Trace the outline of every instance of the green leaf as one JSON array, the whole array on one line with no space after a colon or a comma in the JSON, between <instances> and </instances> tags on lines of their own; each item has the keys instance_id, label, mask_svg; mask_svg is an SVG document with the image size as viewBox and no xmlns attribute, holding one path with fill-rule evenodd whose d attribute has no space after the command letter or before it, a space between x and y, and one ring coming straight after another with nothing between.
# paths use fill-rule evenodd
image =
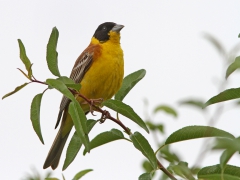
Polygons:
<instances>
[{"instance_id":1,"label":"green leaf","mask_svg":"<svg viewBox=\"0 0 240 180\"><path fill-rule=\"evenodd\" d=\"M155 131L157 130L158 131L162 133L164 133L164 128L163 124L155 124L154 122L154 124L149 121L147 121L145 122L147 126L148 126L150 130Z\"/></svg>"},{"instance_id":2,"label":"green leaf","mask_svg":"<svg viewBox=\"0 0 240 180\"><path fill-rule=\"evenodd\" d=\"M114 98L117 100L122 101L124 98L135 85L145 76L146 72L146 70L142 69L140 70L139 70L135 72L130 74L124 78L122 85L118 92L116 93Z\"/></svg>"},{"instance_id":3,"label":"green leaf","mask_svg":"<svg viewBox=\"0 0 240 180\"><path fill-rule=\"evenodd\" d=\"M82 86L78 83L77 85L71 78L69 78L65 76L62 76L56 79L61 81L69 88L76 89L74 90L79 91L81 87Z\"/></svg>"},{"instance_id":4,"label":"green leaf","mask_svg":"<svg viewBox=\"0 0 240 180\"><path fill-rule=\"evenodd\" d=\"M180 101L179 104L182 105L187 105L198 108L198 109L203 110L205 109L203 109L204 107L204 102L200 100L183 100L185 101Z\"/></svg>"},{"instance_id":5,"label":"green leaf","mask_svg":"<svg viewBox=\"0 0 240 180\"><path fill-rule=\"evenodd\" d=\"M64 170L72 163L80 149L82 145L82 142L80 138L79 137L79 136L76 131L75 131L74 135L72 137L67 149L66 156L62 170ZM87 120L87 125L88 133L90 132L93 127L98 121L94 120Z\"/></svg>"},{"instance_id":6,"label":"green leaf","mask_svg":"<svg viewBox=\"0 0 240 180\"><path fill-rule=\"evenodd\" d=\"M86 121L87 120L85 114L80 106L78 102L73 95L62 81L54 79L47 79L46 82L48 85L56 89L61 92L61 93L72 101L69 106L69 113L71 116L73 120L75 128L83 143L87 151L89 152L90 149L89 144L89 138L88 140Z\"/></svg>"},{"instance_id":7,"label":"green leaf","mask_svg":"<svg viewBox=\"0 0 240 180\"><path fill-rule=\"evenodd\" d=\"M21 40L19 38L18 41L20 52L20 58L24 64L26 69L28 73L28 77L31 78L32 74L31 65L32 67L32 65L28 57L27 57L25 48Z\"/></svg>"},{"instance_id":8,"label":"green leaf","mask_svg":"<svg viewBox=\"0 0 240 180\"><path fill-rule=\"evenodd\" d=\"M67 87L75 90L78 91L80 90L81 86L80 84L66 84Z\"/></svg>"},{"instance_id":9,"label":"green leaf","mask_svg":"<svg viewBox=\"0 0 240 180\"><path fill-rule=\"evenodd\" d=\"M45 180L60 180L57 178L45 178Z\"/></svg>"},{"instance_id":10,"label":"green leaf","mask_svg":"<svg viewBox=\"0 0 240 180\"><path fill-rule=\"evenodd\" d=\"M216 38L209 34L205 33L204 36L207 40L210 40L208 41L212 43L212 44L220 54L226 54L226 52L223 46L222 45Z\"/></svg>"},{"instance_id":11,"label":"green leaf","mask_svg":"<svg viewBox=\"0 0 240 180\"><path fill-rule=\"evenodd\" d=\"M214 149L227 149L231 151L240 151L240 139L238 138L232 139L222 138L218 138L216 141L216 143L213 148Z\"/></svg>"},{"instance_id":12,"label":"green leaf","mask_svg":"<svg viewBox=\"0 0 240 180\"><path fill-rule=\"evenodd\" d=\"M177 142L182 141L193 139L209 137L220 137L233 139L234 137L233 135L227 132L213 127L205 126L188 126L176 131L170 135L167 139L165 143L165 145L170 144Z\"/></svg>"},{"instance_id":13,"label":"green leaf","mask_svg":"<svg viewBox=\"0 0 240 180\"><path fill-rule=\"evenodd\" d=\"M24 71L19 68L17 68L27 79L31 80L31 78L29 78L29 77Z\"/></svg>"},{"instance_id":14,"label":"green leaf","mask_svg":"<svg viewBox=\"0 0 240 180\"><path fill-rule=\"evenodd\" d=\"M31 104L30 117L32 124L34 130L42 143L43 145L44 143L41 131L40 120L40 110L41 102L43 94L44 93L39 93L41 94L37 94L33 99Z\"/></svg>"},{"instance_id":15,"label":"green leaf","mask_svg":"<svg viewBox=\"0 0 240 180\"><path fill-rule=\"evenodd\" d=\"M226 149L222 154L220 158L220 165L223 170L226 166L228 162L236 151L231 149Z\"/></svg>"},{"instance_id":16,"label":"green leaf","mask_svg":"<svg viewBox=\"0 0 240 180\"><path fill-rule=\"evenodd\" d=\"M222 179L227 180L240 180L240 167L233 166L231 165L227 165L224 170L223 174L222 175L222 170L220 166L221 165L213 165L215 166L210 166L202 168L198 173L198 177L199 179L210 180L218 180Z\"/></svg>"},{"instance_id":17,"label":"green leaf","mask_svg":"<svg viewBox=\"0 0 240 180\"><path fill-rule=\"evenodd\" d=\"M172 172L181 177L185 178L189 180L195 180L195 178L193 176L191 171L188 167L188 163L184 162L180 162L176 165L170 165L167 169L171 172Z\"/></svg>"},{"instance_id":18,"label":"green leaf","mask_svg":"<svg viewBox=\"0 0 240 180\"><path fill-rule=\"evenodd\" d=\"M231 63L227 69L225 78L227 79L230 75L231 74L236 70L240 68L240 56L239 56L235 58L235 60L232 64Z\"/></svg>"},{"instance_id":19,"label":"green leaf","mask_svg":"<svg viewBox=\"0 0 240 180\"><path fill-rule=\"evenodd\" d=\"M133 144L135 147L137 149L148 159L150 163L153 168L153 169L157 169L157 160L152 148L149 143L145 138L143 135L138 132L133 133L135 134L130 135L131 141L132 139Z\"/></svg>"},{"instance_id":20,"label":"green leaf","mask_svg":"<svg viewBox=\"0 0 240 180\"><path fill-rule=\"evenodd\" d=\"M15 88L12 92L8 93L1 98L3 99L17 92L27 85L28 84L30 83L25 83Z\"/></svg>"},{"instance_id":21,"label":"green leaf","mask_svg":"<svg viewBox=\"0 0 240 180\"><path fill-rule=\"evenodd\" d=\"M231 88L233 89L229 89L224 91L208 100L205 104L205 107L209 106L209 105L221 102L235 99L240 98L240 88Z\"/></svg>"},{"instance_id":22,"label":"green leaf","mask_svg":"<svg viewBox=\"0 0 240 180\"><path fill-rule=\"evenodd\" d=\"M65 96L74 102L77 102L75 98L72 93L71 93L67 87L62 81L55 79L48 79L47 78L46 83L53 88L57 89L59 91Z\"/></svg>"},{"instance_id":23,"label":"green leaf","mask_svg":"<svg viewBox=\"0 0 240 180\"><path fill-rule=\"evenodd\" d=\"M174 109L169 106L165 105L161 105L157 106L154 110L154 113L156 113L160 111L164 111L166 113L175 116L173 117L177 117L177 113Z\"/></svg>"},{"instance_id":24,"label":"green leaf","mask_svg":"<svg viewBox=\"0 0 240 180\"><path fill-rule=\"evenodd\" d=\"M72 137L67 149L66 156L63 167L62 166L62 171L63 171L72 163L80 149L82 145L82 142L80 138L79 137L79 136L76 131L75 131L74 135Z\"/></svg>"},{"instance_id":25,"label":"green leaf","mask_svg":"<svg viewBox=\"0 0 240 180\"><path fill-rule=\"evenodd\" d=\"M83 170L79 172L74 176L73 180L78 180L82 178L80 177L82 177L86 174L94 170L90 169L85 169L87 170Z\"/></svg>"},{"instance_id":26,"label":"green leaf","mask_svg":"<svg viewBox=\"0 0 240 180\"><path fill-rule=\"evenodd\" d=\"M60 75L60 73L58 67L58 52L56 51L57 47L58 37L59 37L59 33L56 27L55 26L52 30L47 46L47 54L46 56L48 67L52 74L59 77Z\"/></svg>"},{"instance_id":27,"label":"green leaf","mask_svg":"<svg viewBox=\"0 0 240 180\"><path fill-rule=\"evenodd\" d=\"M107 100L102 103L102 105L107 107L119 113L135 122L137 124L149 133L149 131L146 125L143 120L139 117L129 105L127 105L120 101L116 100L115 100L109 99L111 100Z\"/></svg>"},{"instance_id":28,"label":"green leaf","mask_svg":"<svg viewBox=\"0 0 240 180\"><path fill-rule=\"evenodd\" d=\"M150 173L151 172L154 170L149 161L145 160L142 165L142 166L146 172Z\"/></svg>"},{"instance_id":29,"label":"green leaf","mask_svg":"<svg viewBox=\"0 0 240 180\"><path fill-rule=\"evenodd\" d=\"M174 154L176 153L170 151L169 146L163 146L160 150L160 156L168 161L173 163L175 162L179 162L180 160L180 159L177 154Z\"/></svg>"},{"instance_id":30,"label":"green leaf","mask_svg":"<svg viewBox=\"0 0 240 180\"><path fill-rule=\"evenodd\" d=\"M63 82L65 84L74 84L75 82L70 78L65 76L61 76L56 79L59 80Z\"/></svg>"},{"instance_id":31,"label":"green leaf","mask_svg":"<svg viewBox=\"0 0 240 180\"><path fill-rule=\"evenodd\" d=\"M78 102L72 102L69 104L69 108L68 111L71 116L74 123L75 128L81 140L85 147L87 152L90 152L90 148L88 135L86 123L87 120L85 114L80 106Z\"/></svg>"},{"instance_id":32,"label":"green leaf","mask_svg":"<svg viewBox=\"0 0 240 180\"><path fill-rule=\"evenodd\" d=\"M145 173L141 175L140 175L138 179L139 180L151 180L152 179L152 175L149 173Z\"/></svg>"},{"instance_id":33,"label":"green leaf","mask_svg":"<svg viewBox=\"0 0 240 180\"><path fill-rule=\"evenodd\" d=\"M94 138L92 140L90 143L90 148L91 150L95 148L108 143L116 140L125 139L123 133L120 131L116 129L112 129L111 131L107 131L99 134ZM83 153L84 155L86 154L86 150L85 149Z\"/></svg>"}]
</instances>

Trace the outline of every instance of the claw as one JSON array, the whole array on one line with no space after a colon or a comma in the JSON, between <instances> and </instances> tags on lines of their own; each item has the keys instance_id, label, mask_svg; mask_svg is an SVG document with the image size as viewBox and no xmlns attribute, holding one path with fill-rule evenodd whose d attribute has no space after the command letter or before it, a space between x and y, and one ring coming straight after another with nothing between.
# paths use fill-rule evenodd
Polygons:
<instances>
[{"instance_id":1,"label":"claw","mask_svg":"<svg viewBox=\"0 0 240 180\"><path fill-rule=\"evenodd\" d=\"M100 123L104 123L106 119L110 116L110 113L108 111L104 110L104 112L102 114L100 121Z\"/></svg>"},{"instance_id":2,"label":"claw","mask_svg":"<svg viewBox=\"0 0 240 180\"><path fill-rule=\"evenodd\" d=\"M93 105L98 104L98 105L102 103L104 99L103 98L100 98L96 99L89 99L90 103L90 104L87 102L86 101L81 104L89 104L90 109L90 113L94 116L97 116L92 112L94 112L93 107Z\"/></svg>"}]
</instances>

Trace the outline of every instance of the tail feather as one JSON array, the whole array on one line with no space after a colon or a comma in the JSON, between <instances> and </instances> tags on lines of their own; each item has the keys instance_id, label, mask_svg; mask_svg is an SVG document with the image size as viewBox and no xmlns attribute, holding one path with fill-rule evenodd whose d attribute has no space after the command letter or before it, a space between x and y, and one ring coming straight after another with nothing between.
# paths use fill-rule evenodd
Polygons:
<instances>
[{"instance_id":1,"label":"tail feather","mask_svg":"<svg viewBox=\"0 0 240 180\"><path fill-rule=\"evenodd\" d=\"M61 127L58 133L50 150L48 154L44 164L43 167L45 169L51 166L53 170L57 168L62 152L67 139L70 133L70 132L63 137L62 136L61 131Z\"/></svg>"},{"instance_id":2,"label":"tail feather","mask_svg":"<svg viewBox=\"0 0 240 180\"><path fill-rule=\"evenodd\" d=\"M56 137L53 143L45 161L44 166L43 164L43 169L45 169L49 167L51 167L53 170L57 168L63 149L68 137L73 126L73 122L70 115L68 113L67 109L65 109L63 115L61 125ZM89 112L87 111L85 114L86 114Z\"/></svg>"},{"instance_id":3,"label":"tail feather","mask_svg":"<svg viewBox=\"0 0 240 180\"><path fill-rule=\"evenodd\" d=\"M63 149L69 135L73 125L73 123L67 111L65 111L63 115L62 122L59 130L56 137L48 154L44 164L43 167L43 169L45 169L51 166L53 168L51 169L56 169L58 165Z\"/></svg>"}]
</instances>

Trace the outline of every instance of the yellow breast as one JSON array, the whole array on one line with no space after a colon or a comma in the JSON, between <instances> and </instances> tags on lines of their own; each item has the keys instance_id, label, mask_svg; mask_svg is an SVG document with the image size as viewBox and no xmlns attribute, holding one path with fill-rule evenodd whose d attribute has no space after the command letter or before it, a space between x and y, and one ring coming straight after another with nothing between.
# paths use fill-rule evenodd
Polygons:
<instances>
[{"instance_id":1,"label":"yellow breast","mask_svg":"<svg viewBox=\"0 0 240 180\"><path fill-rule=\"evenodd\" d=\"M91 66L84 76L81 82L82 87L80 91L81 94L90 99L104 98L104 100L109 99L118 91L122 83L124 72L124 67L123 52L119 43L120 37L119 33L109 32L112 33L109 40L103 43L99 43L94 37L91 43L98 43L100 48L100 52L93 56L93 62ZM82 101L81 98L77 100Z\"/></svg>"}]
</instances>

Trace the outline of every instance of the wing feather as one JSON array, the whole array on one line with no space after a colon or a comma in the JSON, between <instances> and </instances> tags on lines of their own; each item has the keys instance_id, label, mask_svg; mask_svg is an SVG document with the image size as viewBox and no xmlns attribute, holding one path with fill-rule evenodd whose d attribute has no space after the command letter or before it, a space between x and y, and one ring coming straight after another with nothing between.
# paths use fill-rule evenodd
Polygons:
<instances>
[{"instance_id":1,"label":"wing feather","mask_svg":"<svg viewBox=\"0 0 240 180\"><path fill-rule=\"evenodd\" d=\"M70 78L76 83L80 83L84 76L86 72L90 67L92 63L93 57L94 52L89 52L85 50L78 58L76 61L71 73ZM67 97L63 96L60 104L60 108L57 120L55 127L56 129L61 119L62 114L65 108L69 105L70 101Z\"/></svg>"}]
</instances>

